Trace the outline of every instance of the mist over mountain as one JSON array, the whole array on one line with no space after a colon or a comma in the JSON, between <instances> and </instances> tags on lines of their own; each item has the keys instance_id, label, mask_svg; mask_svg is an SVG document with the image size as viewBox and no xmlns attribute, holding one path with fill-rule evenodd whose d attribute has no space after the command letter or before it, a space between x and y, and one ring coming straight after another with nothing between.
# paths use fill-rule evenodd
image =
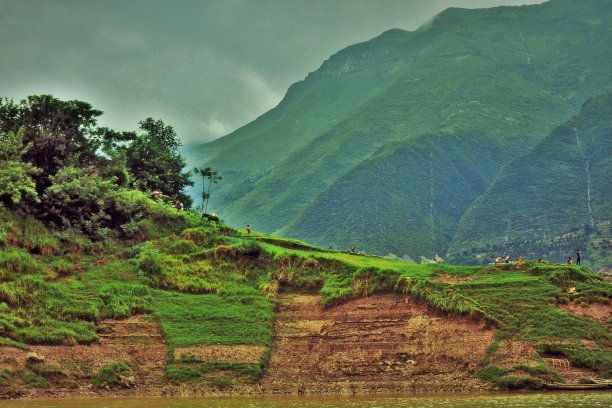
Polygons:
<instances>
[{"instance_id":1,"label":"mist over mountain","mask_svg":"<svg viewBox=\"0 0 612 408\"><path fill-rule=\"evenodd\" d=\"M491 190L514 164L513 159L530 154L552 131L575 115L588 98L612 89L612 2L601 0L554 0L540 5L472 10L450 8L416 31L391 30L367 42L350 46L331 57L304 80L291 86L280 104L248 125L216 141L191 148L185 153L193 164L211 166L225 177L215 190L209 206L232 225L252 224L258 230L297 237L317 244L342 249L355 246L360 250L383 255L390 253L416 260L449 254L466 263L483 262L487 256L468 256L468 252L478 247L474 242L496 243L505 238L507 228L493 230L479 237L483 230L500 228L488 222L498 216L499 206L489 205ZM571 218L559 226L559 231L583 226L584 219ZM593 160L588 171L597 173L603 161ZM537 212L544 203L520 202ZM539 177L537 160L527 177ZM584 201L583 195L574 194L569 200ZM512 233L519 237L524 231L518 226ZM609 200L605 184L600 193Z\"/></svg>"}]
</instances>

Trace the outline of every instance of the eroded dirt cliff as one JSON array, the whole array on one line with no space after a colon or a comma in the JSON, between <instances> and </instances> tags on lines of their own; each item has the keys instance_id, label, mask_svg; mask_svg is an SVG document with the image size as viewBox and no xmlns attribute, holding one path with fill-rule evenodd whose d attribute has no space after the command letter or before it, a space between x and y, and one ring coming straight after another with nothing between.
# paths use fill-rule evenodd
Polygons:
<instances>
[{"instance_id":1,"label":"eroded dirt cliff","mask_svg":"<svg viewBox=\"0 0 612 408\"><path fill-rule=\"evenodd\" d=\"M476 390L488 386L472 377L493 339L495 330L483 323L473 321L468 318L443 315L412 299L394 295L366 297L326 309L321 306L320 296L305 294L284 294L280 298L275 324L274 342L268 375L262 380L262 386L273 392L375 392L405 390L431 391L452 390Z\"/></svg>"}]
</instances>

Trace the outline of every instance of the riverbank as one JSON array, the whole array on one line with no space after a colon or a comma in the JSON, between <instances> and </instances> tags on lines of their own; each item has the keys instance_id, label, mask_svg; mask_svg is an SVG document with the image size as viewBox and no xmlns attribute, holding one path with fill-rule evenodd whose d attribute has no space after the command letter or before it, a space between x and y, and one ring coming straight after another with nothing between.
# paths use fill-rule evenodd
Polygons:
<instances>
[{"instance_id":1,"label":"riverbank","mask_svg":"<svg viewBox=\"0 0 612 408\"><path fill-rule=\"evenodd\" d=\"M242 231L203 222L193 215L158 209L159 225L175 225L175 231L161 229L137 240L114 239L92 243L80 236L49 230L44 225L9 212L0 212L10 236L0 254L0 354L0 398L23 398L109 396L166 396L284 394L353 394L391 392L468 392L501 389L541 389L544 383L581 381L612 376L612 340L610 328L612 285L587 267L543 264L535 262L486 266L457 266L441 264L410 264L398 260L327 251L298 241L259 234L248 236Z\"/></svg>"},{"instance_id":2,"label":"riverbank","mask_svg":"<svg viewBox=\"0 0 612 408\"><path fill-rule=\"evenodd\" d=\"M0 394L2 398L70 398L155 396L174 397L292 394L308 395L325 394L358 395L397 392L438 393L462 393L491 391L499 388L477 376L487 358L495 360L495 366L528 366L530 360L538 359L535 342L503 341L495 357L490 355L490 345L495 342L497 329L483 319L465 316L451 316L409 296L390 295L375 295L324 308L319 294L286 292L279 295L275 311L273 344L267 370L255 383L242 382L236 365L261 361L267 351L265 347L242 345L204 345L169 349L154 320L149 316L136 316L121 320L108 319L100 322L101 338L97 344L64 346L31 346L29 351L0 347L0 367L10 366L22 370L33 367L27 360L34 354L43 361L47 371L55 370L54 386L47 388L26 387ZM133 371L136 384L135 388L111 387L93 388L91 377L107 363L114 360L125 361ZM168 383L165 369L169 357L181 368L195 370L207 364L212 367L198 379L175 385ZM555 367L563 381L572 382L596 376L594 371L572 366L566 358L545 359L550 368ZM218 378L229 380L225 383L213 383Z\"/></svg>"}]
</instances>

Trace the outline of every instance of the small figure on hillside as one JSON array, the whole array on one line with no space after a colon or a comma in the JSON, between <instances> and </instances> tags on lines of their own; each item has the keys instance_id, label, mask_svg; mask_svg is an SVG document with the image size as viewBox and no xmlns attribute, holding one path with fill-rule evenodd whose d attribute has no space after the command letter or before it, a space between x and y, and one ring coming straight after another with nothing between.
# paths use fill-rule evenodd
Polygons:
<instances>
[{"instance_id":1,"label":"small figure on hillside","mask_svg":"<svg viewBox=\"0 0 612 408\"><path fill-rule=\"evenodd\" d=\"M519 255L517 259L518 261L518 263L522 263L524 258L523 257L522 255Z\"/></svg>"},{"instance_id":2,"label":"small figure on hillside","mask_svg":"<svg viewBox=\"0 0 612 408\"><path fill-rule=\"evenodd\" d=\"M182 211L184 208L184 206L182 202L178 200L177 199L173 207L177 209L177 211Z\"/></svg>"},{"instance_id":3,"label":"small figure on hillside","mask_svg":"<svg viewBox=\"0 0 612 408\"><path fill-rule=\"evenodd\" d=\"M351 254L356 254L356 248L357 247L353 246L350 251Z\"/></svg>"},{"instance_id":4,"label":"small figure on hillside","mask_svg":"<svg viewBox=\"0 0 612 408\"><path fill-rule=\"evenodd\" d=\"M577 249L576 254L576 264L579 265L581 264L581 253L579 249Z\"/></svg>"},{"instance_id":5,"label":"small figure on hillside","mask_svg":"<svg viewBox=\"0 0 612 408\"><path fill-rule=\"evenodd\" d=\"M246 228L247 234L249 237L251 234L251 227L249 223Z\"/></svg>"},{"instance_id":6,"label":"small figure on hillside","mask_svg":"<svg viewBox=\"0 0 612 408\"><path fill-rule=\"evenodd\" d=\"M505 258L505 263L509 263L511 259L509 255L508 254Z\"/></svg>"},{"instance_id":7,"label":"small figure on hillside","mask_svg":"<svg viewBox=\"0 0 612 408\"><path fill-rule=\"evenodd\" d=\"M502 257L500 256L498 256L495 261L495 264L499 264L503 262Z\"/></svg>"},{"instance_id":8,"label":"small figure on hillside","mask_svg":"<svg viewBox=\"0 0 612 408\"><path fill-rule=\"evenodd\" d=\"M574 263L574 261L572 257L568 257L567 260L567 264L569 265L573 265Z\"/></svg>"},{"instance_id":9,"label":"small figure on hillside","mask_svg":"<svg viewBox=\"0 0 612 408\"><path fill-rule=\"evenodd\" d=\"M157 200L161 198L162 194L160 191L154 191L151 193L151 197L153 200Z\"/></svg>"},{"instance_id":10,"label":"small figure on hillside","mask_svg":"<svg viewBox=\"0 0 612 408\"><path fill-rule=\"evenodd\" d=\"M333 247L330 245L328 249L328 251L334 251Z\"/></svg>"}]
</instances>

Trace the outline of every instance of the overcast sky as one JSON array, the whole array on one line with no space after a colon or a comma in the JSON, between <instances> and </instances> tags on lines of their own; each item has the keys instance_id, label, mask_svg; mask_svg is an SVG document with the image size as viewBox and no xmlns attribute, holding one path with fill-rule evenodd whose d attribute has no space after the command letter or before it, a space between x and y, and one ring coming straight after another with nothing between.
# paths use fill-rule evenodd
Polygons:
<instances>
[{"instance_id":1,"label":"overcast sky","mask_svg":"<svg viewBox=\"0 0 612 408\"><path fill-rule=\"evenodd\" d=\"M138 121L151 116L172 125L185 143L210 140L222 136L251 121L277 104L291 84L302 79L333 54L346 46L370 39L389 29L398 28L413 30L446 8L451 6L471 8L541 3L540 0L188 0L0 0L0 95L18 99L34 94L48 93L63 99L81 99L104 111L100 124L119 130L135 130Z\"/></svg>"}]
</instances>

